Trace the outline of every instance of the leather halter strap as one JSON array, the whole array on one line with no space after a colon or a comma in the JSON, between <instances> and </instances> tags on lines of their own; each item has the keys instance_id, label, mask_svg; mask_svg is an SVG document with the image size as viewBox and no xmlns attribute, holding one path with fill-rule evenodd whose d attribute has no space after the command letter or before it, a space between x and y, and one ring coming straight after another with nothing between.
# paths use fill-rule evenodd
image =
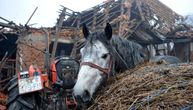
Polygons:
<instances>
[{"instance_id":1,"label":"leather halter strap","mask_svg":"<svg viewBox=\"0 0 193 110\"><path fill-rule=\"evenodd\" d=\"M109 77L111 73L112 67L112 59L110 56L109 66L111 67L107 68L103 68L91 62L83 62L82 61L81 66L83 65L86 65L91 67L97 69L105 74Z\"/></svg>"}]
</instances>

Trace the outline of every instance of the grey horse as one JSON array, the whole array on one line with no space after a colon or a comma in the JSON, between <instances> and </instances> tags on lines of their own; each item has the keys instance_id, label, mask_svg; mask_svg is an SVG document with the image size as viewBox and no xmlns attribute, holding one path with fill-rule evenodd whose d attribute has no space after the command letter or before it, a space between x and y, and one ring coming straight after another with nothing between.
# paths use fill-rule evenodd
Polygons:
<instances>
[{"instance_id":1,"label":"grey horse","mask_svg":"<svg viewBox=\"0 0 193 110\"><path fill-rule=\"evenodd\" d=\"M98 30L94 32L91 33L85 25L83 27L83 33L86 40L85 41L85 45L81 48L80 52L81 56L81 64L80 69L78 75L77 81L73 89L74 90L74 94L75 96L80 98L84 102L89 102L92 98L93 94L102 83L104 81L111 75L117 72L124 71L129 68L133 67L139 63L144 61L144 54L140 45L135 42L129 41L125 39L118 36L113 36L112 33L112 28L111 26L108 22L104 30Z\"/></svg>"}]
</instances>

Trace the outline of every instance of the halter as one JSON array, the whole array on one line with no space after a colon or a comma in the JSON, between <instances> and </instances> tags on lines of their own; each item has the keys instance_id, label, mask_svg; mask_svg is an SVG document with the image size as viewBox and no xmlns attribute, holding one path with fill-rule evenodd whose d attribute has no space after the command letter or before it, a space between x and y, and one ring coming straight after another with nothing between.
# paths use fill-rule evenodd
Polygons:
<instances>
[{"instance_id":1,"label":"halter","mask_svg":"<svg viewBox=\"0 0 193 110\"><path fill-rule=\"evenodd\" d=\"M108 68L103 68L91 62L83 62L82 61L81 66L84 65L86 65L91 67L97 69L105 74L109 77L112 71L113 64L112 66L113 62L112 64L112 59L110 56L110 60L109 63L110 67Z\"/></svg>"}]
</instances>

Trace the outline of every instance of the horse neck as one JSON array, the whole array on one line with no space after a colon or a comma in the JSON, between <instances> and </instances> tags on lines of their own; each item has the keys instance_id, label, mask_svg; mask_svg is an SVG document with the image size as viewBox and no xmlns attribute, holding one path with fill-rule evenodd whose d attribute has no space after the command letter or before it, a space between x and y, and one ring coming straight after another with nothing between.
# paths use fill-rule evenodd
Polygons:
<instances>
[{"instance_id":1,"label":"horse neck","mask_svg":"<svg viewBox=\"0 0 193 110\"><path fill-rule=\"evenodd\" d=\"M127 40L120 37L114 36L113 36L111 40L111 42L112 50L111 48L114 57L115 63L115 68L118 67L117 69L122 71L123 71L129 68L133 67L141 61L140 52L141 54L140 49L140 45L134 42L130 41Z\"/></svg>"},{"instance_id":2,"label":"horse neck","mask_svg":"<svg viewBox=\"0 0 193 110\"><path fill-rule=\"evenodd\" d=\"M125 62L125 60L122 56L122 52L121 54L117 47L118 47L122 44L118 42L121 42L117 40L120 40L120 38L116 36L113 36L110 42L110 49L108 50L111 50L111 54L113 58L112 57L113 61L114 67L113 65L114 72L118 72L123 71L128 68L127 62Z\"/></svg>"}]
</instances>

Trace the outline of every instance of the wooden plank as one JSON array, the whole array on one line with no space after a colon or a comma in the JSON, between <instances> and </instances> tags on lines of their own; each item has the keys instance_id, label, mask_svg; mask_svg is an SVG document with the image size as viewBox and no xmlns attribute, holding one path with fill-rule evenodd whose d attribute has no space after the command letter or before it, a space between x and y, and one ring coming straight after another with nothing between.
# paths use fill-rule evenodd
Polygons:
<instances>
[{"instance_id":1,"label":"wooden plank","mask_svg":"<svg viewBox=\"0 0 193 110\"><path fill-rule=\"evenodd\" d=\"M110 11L109 7L109 3L106 3L105 8L105 14L104 19L103 26L106 26L107 21L108 23L109 15L109 11Z\"/></svg>"},{"instance_id":2,"label":"wooden plank","mask_svg":"<svg viewBox=\"0 0 193 110\"><path fill-rule=\"evenodd\" d=\"M145 21L145 19L141 8L141 4L140 0L136 0L136 4L140 14L142 21Z\"/></svg>"},{"instance_id":3,"label":"wooden plank","mask_svg":"<svg viewBox=\"0 0 193 110\"><path fill-rule=\"evenodd\" d=\"M96 18L97 20L96 16L97 18L98 7L97 7L94 9L93 16L92 29L95 30L96 28Z\"/></svg>"},{"instance_id":4,"label":"wooden plank","mask_svg":"<svg viewBox=\"0 0 193 110\"><path fill-rule=\"evenodd\" d=\"M59 34L61 28L59 27L62 27L63 21L65 17L66 8L63 8L63 10L61 14L60 15L59 21L57 25L56 26L56 36L55 41L53 47L51 58L52 59L56 58L55 57L55 55L57 47L58 42Z\"/></svg>"},{"instance_id":5,"label":"wooden plank","mask_svg":"<svg viewBox=\"0 0 193 110\"><path fill-rule=\"evenodd\" d=\"M122 36L123 34L123 27L124 21L120 21L119 26L119 34L117 35ZM121 15L119 16L123 16L124 12L124 8L123 5L125 2L125 0L122 0L121 3L121 10L120 8L121 12Z\"/></svg>"}]
</instances>

